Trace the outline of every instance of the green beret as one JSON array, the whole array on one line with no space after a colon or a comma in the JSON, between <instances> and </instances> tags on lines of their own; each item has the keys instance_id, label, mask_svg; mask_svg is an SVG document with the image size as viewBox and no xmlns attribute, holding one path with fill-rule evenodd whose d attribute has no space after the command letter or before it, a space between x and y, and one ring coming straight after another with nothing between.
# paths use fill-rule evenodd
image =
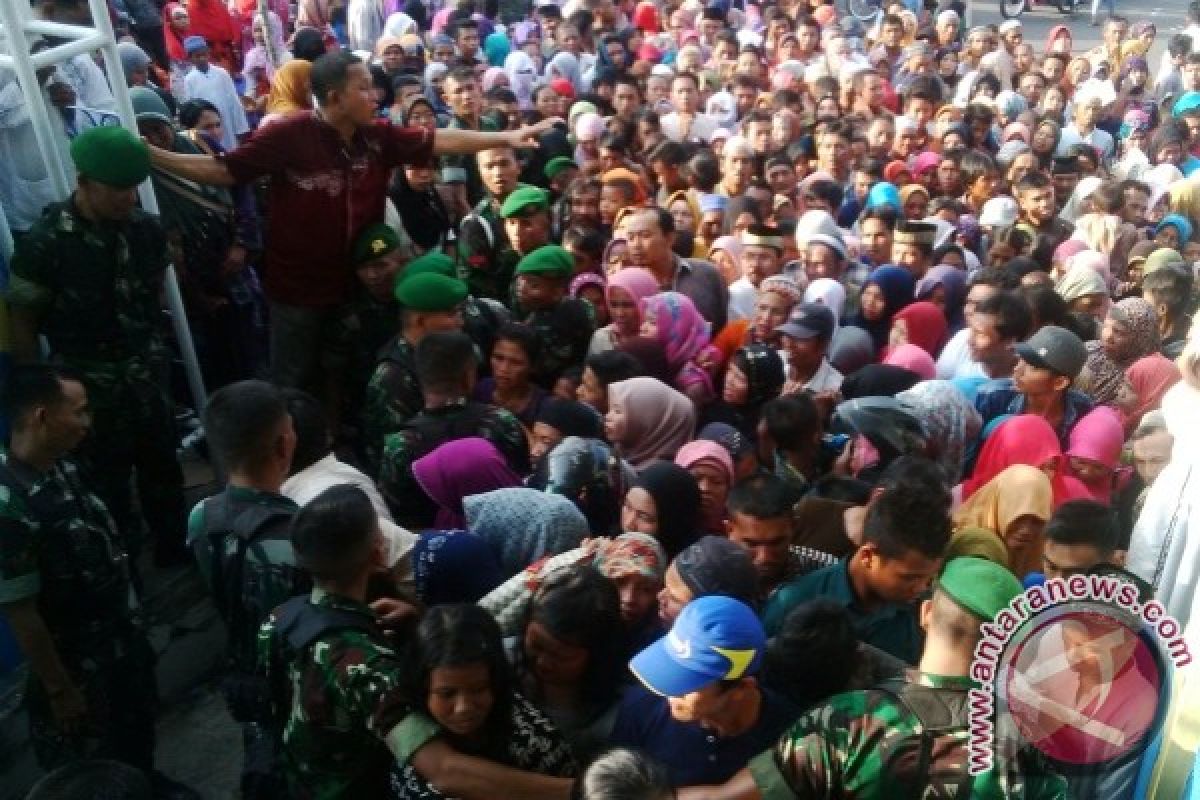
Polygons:
<instances>
[{"instance_id":1,"label":"green beret","mask_svg":"<svg viewBox=\"0 0 1200 800\"><path fill-rule=\"evenodd\" d=\"M522 186L513 190L505 200L501 208L501 217L506 218L521 215L529 211L545 210L549 208L549 202L545 191L536 187Z\"/></svg>"},{"instance_id":2,"label":"green beret","mask_svg":"<svg viewBox=\"0 0 1200 800\"><path fill-rule=\"evenodd\" d=\"M578 164L571 158L564 156L559 156L551 159L545 166L543 171L545 176L548 180L552 180L562 171L569 168L578 168Z\"/></svg>"},{"instance_id":3,"label":"green beret","mask_svg":"<svg viewBox=\"0 0 1200 800\"><path fill-rule=\"evenodd\" d=\"M439 250L432 250L408 262L396 280L397 285L405 279L421 274L437 274L449 277L457 277L455 264L453 260L443 252Z\"/></svg>"},{"instance_id":4,"label":"green beret","mask_svg":"<svg viewBox=\"0 0 1200 800\"><path fill-rule=\"evenodd\" d=\"M561 246L550 244L536 249L524 256L519 262L516 268L516 274L532 274L555 278L569 278L574 270L574 260L571 254Z\"/></svg>"},{"instance_id":5,"label":"green beret","mask_svg":"<svg viewBox=\"0 0 1200 800\"><path fill-rule=\"evenodd\" d=\"M991 561L975 557L960 557L949 561L945 566L938 580L938 588L966 610L985 621L990 621L1023 591L1022 585L1008 569Z\"/></svg>"},{"instance_id":6,"label":"green beret","mask_svg":"<svg viewBox=\"0 0 1200 800\"><path fill-rule=\"evenodd\" d=\"M421 312L442 312L452 310L464 302L467 296L467 285L458 279L435 273L423 273L412 276L408 276L395 287L395 298L405 309Z\"/></svg>"},{"instance_id":7,"label":"green beret","mask_svg":"<svg viewBox=\"0 0 1200 800\"><path fill-rule=\"evenodd\" d=\"M384 223L376 223L369 226L360 233L353 246L351 256L352 266L356 268L367 262L383 257L397 249L400 245L400 239L396 232L388 225Z\"/></svg>"},{"instance_id":8,"label":"green beret","mask_svg":"<svg viewBox=\"0 0 1200 800\"><path fill-rule=\"evenodd\" d=\"M140 138L124 127L112 126L101 126L89 129L75 138L70 144L70 152L78 173L98 183L122 189L135 187L147 178L150 172L150 156L148 147Z\"/></svg>"}]
</instances>

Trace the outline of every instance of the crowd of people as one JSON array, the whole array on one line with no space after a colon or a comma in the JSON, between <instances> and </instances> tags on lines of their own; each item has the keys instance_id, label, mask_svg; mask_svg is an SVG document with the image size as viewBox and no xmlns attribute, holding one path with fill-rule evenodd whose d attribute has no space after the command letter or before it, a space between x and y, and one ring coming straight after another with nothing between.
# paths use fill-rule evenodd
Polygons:
<instances>
[{"instance_id":1,"label":"crowd of people","mask_svg":"<svg viewBox=\"0 0 1200 800\"><path fill-rule=\"evenodd\" d=\"M241 731L242 797L682 798L1179 797L1197 744L1174 738L1200 707L1195 682L1164 669L1138 742L1118 752L1080 718L1129 719L1119 677L1149 669L1131 650L1107 652L1085 626L1060 625L1059 656L1077 678L1066 695L1046 683L1034 726L1000 739L992 769L969 776L965 735L979 630L1027 587L1079 575L1116 575L1162 605L1189 638L1200 621L1197 457L1200 434L1200 335L1194 322L1200 261L1200 4L1153 69L1154 24L1104 16L1102 46L1081 51L1063 24L1042 43L1025 42L1020 21L964 29L962 4L889 3L867 24L820 0L632 0L255 2L112 0L123 74L106 74L90 53L38 72L75 188L56 198L16 78L0 74L0 200L16 243L5 293L13 362L0 392L10 439L0 454L0 608L30 666L29 715L46 797L112 784L129 797L192 797L193 791L155 769L155 681L141 598L146 568L197 568L227 631L220 690ZM173 265L205 385L200 440L222 486L187 513L179 455L188 399L162 291ZM44 19L87 25L82 0L39 0ZM114 81L129 88L138 133L115 123ZM150 180L159 213L139 208L137 187Z\"/></svg>"}]
</instances>

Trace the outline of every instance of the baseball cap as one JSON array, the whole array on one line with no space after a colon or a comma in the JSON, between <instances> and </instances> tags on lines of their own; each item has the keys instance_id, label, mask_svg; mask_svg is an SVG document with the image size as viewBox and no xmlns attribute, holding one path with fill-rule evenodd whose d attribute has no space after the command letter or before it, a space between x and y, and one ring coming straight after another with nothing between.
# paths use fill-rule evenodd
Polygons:
<instances>
[{"instance_id":1,"label":"baseball cap","mask_svg":"<svg viewBox=\"0 0 1200 800\"><path fill-rule=\"evenodd\" d=\"M834 316L832 310L826 306L816 303L802 303L794 310L786 323L777 327L776 331L791 338L800 339L808 339L820 337L832 337L835 325Z\"/></svg>"},{"instance_id":2,"label":"baseball cap","mask_svg":"<svg viewBox=\"0 0 1200 800\"><path fill-rule=\"evenodd\" d=\"M1011 225L1017 221L1019 209L1015 200L1009 196L992 197L983 204L979 219L979 224L994 227L1003 227Z\"/></svg>"},{"instance_id":3,"label":"baseball cap","mask_svg":"<svg viewBox=\"0 0 1200 800\"><path fill-rule=\"evenodd\" d=\"M755 613L744 603L728 597L713 595L699 598L685 606L668 634L643 650L630 661L630 670L651 691L667 697L681 697L718 681L737 680L757 672L766 647L766 635Z\"/></svg>"},{"instance_id":4,"label":"baseball cap","mask_svg":"<svg viewBox=\"0 0 1200 800\"><path fill-rule=\"evenodd\" d=\"M1015 350L1020 357L1028 363L1036 367L1050 370L1061 375L1074 379L1079 373L1087 360L1087 352L1084 344L1077 335L1061 327L1049 325L1041 328L1026 341L1016 345Z\"/></svg>"}]
</instances>

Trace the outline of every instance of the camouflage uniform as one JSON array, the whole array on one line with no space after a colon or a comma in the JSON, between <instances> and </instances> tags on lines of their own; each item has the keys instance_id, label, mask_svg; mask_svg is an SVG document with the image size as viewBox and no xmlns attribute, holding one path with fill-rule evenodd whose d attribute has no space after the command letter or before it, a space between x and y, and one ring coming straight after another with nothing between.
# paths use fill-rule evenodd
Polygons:
<instances>
[{"instance_id":1,"label":"camouflage uniform","mask_svg":"<svg viewBox=\"0 0 1200 800\"><path fill-rule=\"evenodd\" d=\"M290 597L309 591L310 579L297 565L287 529L298 507L284 496L247 488L228 486L224 491L197 504L188 519L188 540L196 554L198 566L226 625L227 668L223 689L232 716L242 724L243 750L242 794L243 798L278 796L276 743L274 735L262 725L261 696L255 694L254 674L256 670L258 629L271 611ZM254 533L238 565L241 538ZM214 553L214 539L220 534L220 552Z\"/></svg>"},{"instance_id":2,"label":"camouflage uniform","mask_svg":"<svg viewBox=\"0 0 1200 800\"><path fill-rule=\"evenodd\" d=\"M396 334L399 325L400 309L393 297L382 303L359 286L350 302L342 308L335 324L335 346L342 354L341 360L346 366L346 373L343 418L357 424L364 409L364 390L374 371L382 350Z\"/></svg>"},{"instance_id":3,"label":"camouflage uniform","mask_svg":"<svg viewBox=\"0 0 1200 800\"><path fill-rule=\"evenodd\" d=\"M8 304L31 311L39 318L39 332L46 336L54 360L80 372L87 390L93 431L81 450L81 459L90 470L94 488L126 537L127 550L136 559L141 543L129 488L131 473L136 470L140 509L161 553L182 552L185 514L181 470L175 456L174 406L168 390L169 358L162 331L163 312L158 298L167 261L167 240L158 219L137 209L126 222L97 224L83 218L70 200L51 206L19 244L13 258Z\"/></svg>"},{"instance_id":4,"label":"camouflage uniform","mask_svg":"<svg viewBox=\"0 0 1200 800\"><path fill-rule=\"evenodd\" d=\"M373 472L379 472L385 435L396 432L422 409L424 402L415 368L415 347L398 334L384 348L366 387L363 421L363 435L364 451Z\"/></svg>"},{"instance_id":5,"label":"camouflage uniform","mask_svg":"<svg viewBox=\"0 0 1200 800\"><path fill-rule=\"evenodd\" d=\"M965 774L966 742L968 705L967 693L972 684L966 677L945 677L912 672L908 682L894 687L907 698L910 692L936 693L936 700L953 710L954 729L936 736L938 746L954 740L953 750L935 749L932 766L940 772L952 765L954 786L929 778L929 772L918 773L923 726L917 717L892 689L877 689L839 694L803 715L773 748L751 760L748 768L765 800L824 797L845 800L884 800L920 797L1021 798L1066 798L1066 782L1049 770L1033 751L1023 751L1004 761L997 760L997 768L975 778L969 792L960 785Z\"/></svg>"},{"instance_id":6,"label":"camouflage uniform","mask_svg":"<svg viewBox=\"0 0 1200 800\"><path fill-rule=\"evenodd\" d=\"M491 299L507 305L511 302L511 290L515 269L520 257L512 247L499 214L497 201L489 196L480 201L460 224L458 243L458 277L467 283L471 296Z\"/></svg>"},{"instance_id":7,"label":"camouflage uniform","mask_svg":"<svg viewBox=\"0 0 1200 800\"><path fill-rule=\"evenodd\" d=\"M589 303L582 300L568 297L559 302L554 308L530 312L523 323L535 331L541 346L540 357L534 368L534 381L549 390L564 370L583 363L595 328L594 312Z\"/></svg>"},{"instance_id":8,"label":"camouflage uniform","mask_svg":"<svg viewBox=\"0 0 1200 800\"><path fill-rule=\"evenodd\" d=\"M399 430L386 436L378 486L397 523L415 530L432 524L436 508L416 483L412 470L412 463L446 442L473 436L485 438L496 446L511 468L519 475L527 475L531 470L527 438L521 424L511 412L485 404L460 400L432 410L423 410Z\"/></svg>"},{"instance_id":9,"label":"camouflage uniform","mask_svg":"<svg viewBox=\"0 0 1200 800\"><path fill-rule=\"evenodd\" d=\"M275 714L282 721L283 768L292 797L317 799L382 797L386 791L389 770L394 761L406 762L414 752L438 733L435 722L414 712L402 689L402 664L398 652L381 636L358 629L331 630L290 660L282 657L276 625L277 613L270 616L259 629L257 644L259 668L275 686L286 686ZM310 603L374 619L374 612L359 602L313 590Z\"/></svg>"},{"instance_id":10,"label":"camouflage uniform","mask_svg":"<svg viewBox=\"0 0 1200 800\"><path fill-rule=\"evenodd\" d=\"M112 758L148 771L154 766L156 688L153 653L145 636L131 582L128 558L117 527L100 499L84 486L73 463L60 461L44 474L0 451L0 605L34 599L64 668L85 699L88 714L85 735L67 736L57 726L46 690L35 676L30 679L28 700L33 746L40 765L48 771L76 759Z\"/></svg>"}]
</instances>

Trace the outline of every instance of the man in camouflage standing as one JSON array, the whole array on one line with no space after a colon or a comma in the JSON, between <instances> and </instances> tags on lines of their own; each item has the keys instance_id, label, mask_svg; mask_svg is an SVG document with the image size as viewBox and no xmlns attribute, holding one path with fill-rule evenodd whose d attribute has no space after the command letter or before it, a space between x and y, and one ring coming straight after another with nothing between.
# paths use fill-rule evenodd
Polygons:
<instances>
[{"instance_id":1,"label":"man in camouflage standing","mask_svg":"<svg viewBox=\"0 0 1200 800\"><path fill-rule=\"evenodd\" d=\"M968 690L975 685L969 675L981 623L992 621L1023 589L1008 569L983 559L967 557L949 561L938 580L932 598L923 602L920 617L927 636L919 667L903 682L837 695L801 716L772 749L758 756L722 787L698 787L680 792L680 800L789 800L793 798L851 798L855 800L886 800L920 796L1000 798L1016 797L1066 800L1066 783L1029 747L1008 758L997 754L994 769L973 777L967 773ZM932 739L932 756L921 770L920 752L928 734Z\"/></svg>"},{"instance_id":2,"label":"man in camouflage standing","mask_svg":"<svg viewBox=\"0 0 1200 800\"><path fill-rule=\"evenodd\" d=\"M78 173L78 188L66 202L52 205L16 247L7 299L10 310L14 357L21 361L37 360L39 334L46 336L52 359L79 372L87 389L93 418L92 435L80 451L96 490L114 518L132 557L140 551L140 525L134 513L129 478L136 473L139 508L154 539L156 561L163 565L185 562L183 479L175 454L177 442L168 383L170 358L164 335L160 295L168 251L166 237L157 218L137 208L137 186L150 174L147 146L129 131L116 127L98 127L74 138L70 151Z\"/></svg>"},{"instance_id":3,"label":"man in camouflage standing","mask_svg":"<svg viewBox=\"0 0 1200 800\"><path fill-rule=\"evenodd\" d=\"M34 752L46 771L83 759L100 758L117 760L144 771L159 798L196 796L154 770L156 689L153 652L147 639L130 578L129 561L118 530L101 500L87 488L68 455L85 436L89 426L88 395L78 375L47 365L21 365L12 370L4 384L2 411L13 425L9 449L0 452L0 615L7 621L32 669L27 698Z\"/></svg>"}]
</instances>

